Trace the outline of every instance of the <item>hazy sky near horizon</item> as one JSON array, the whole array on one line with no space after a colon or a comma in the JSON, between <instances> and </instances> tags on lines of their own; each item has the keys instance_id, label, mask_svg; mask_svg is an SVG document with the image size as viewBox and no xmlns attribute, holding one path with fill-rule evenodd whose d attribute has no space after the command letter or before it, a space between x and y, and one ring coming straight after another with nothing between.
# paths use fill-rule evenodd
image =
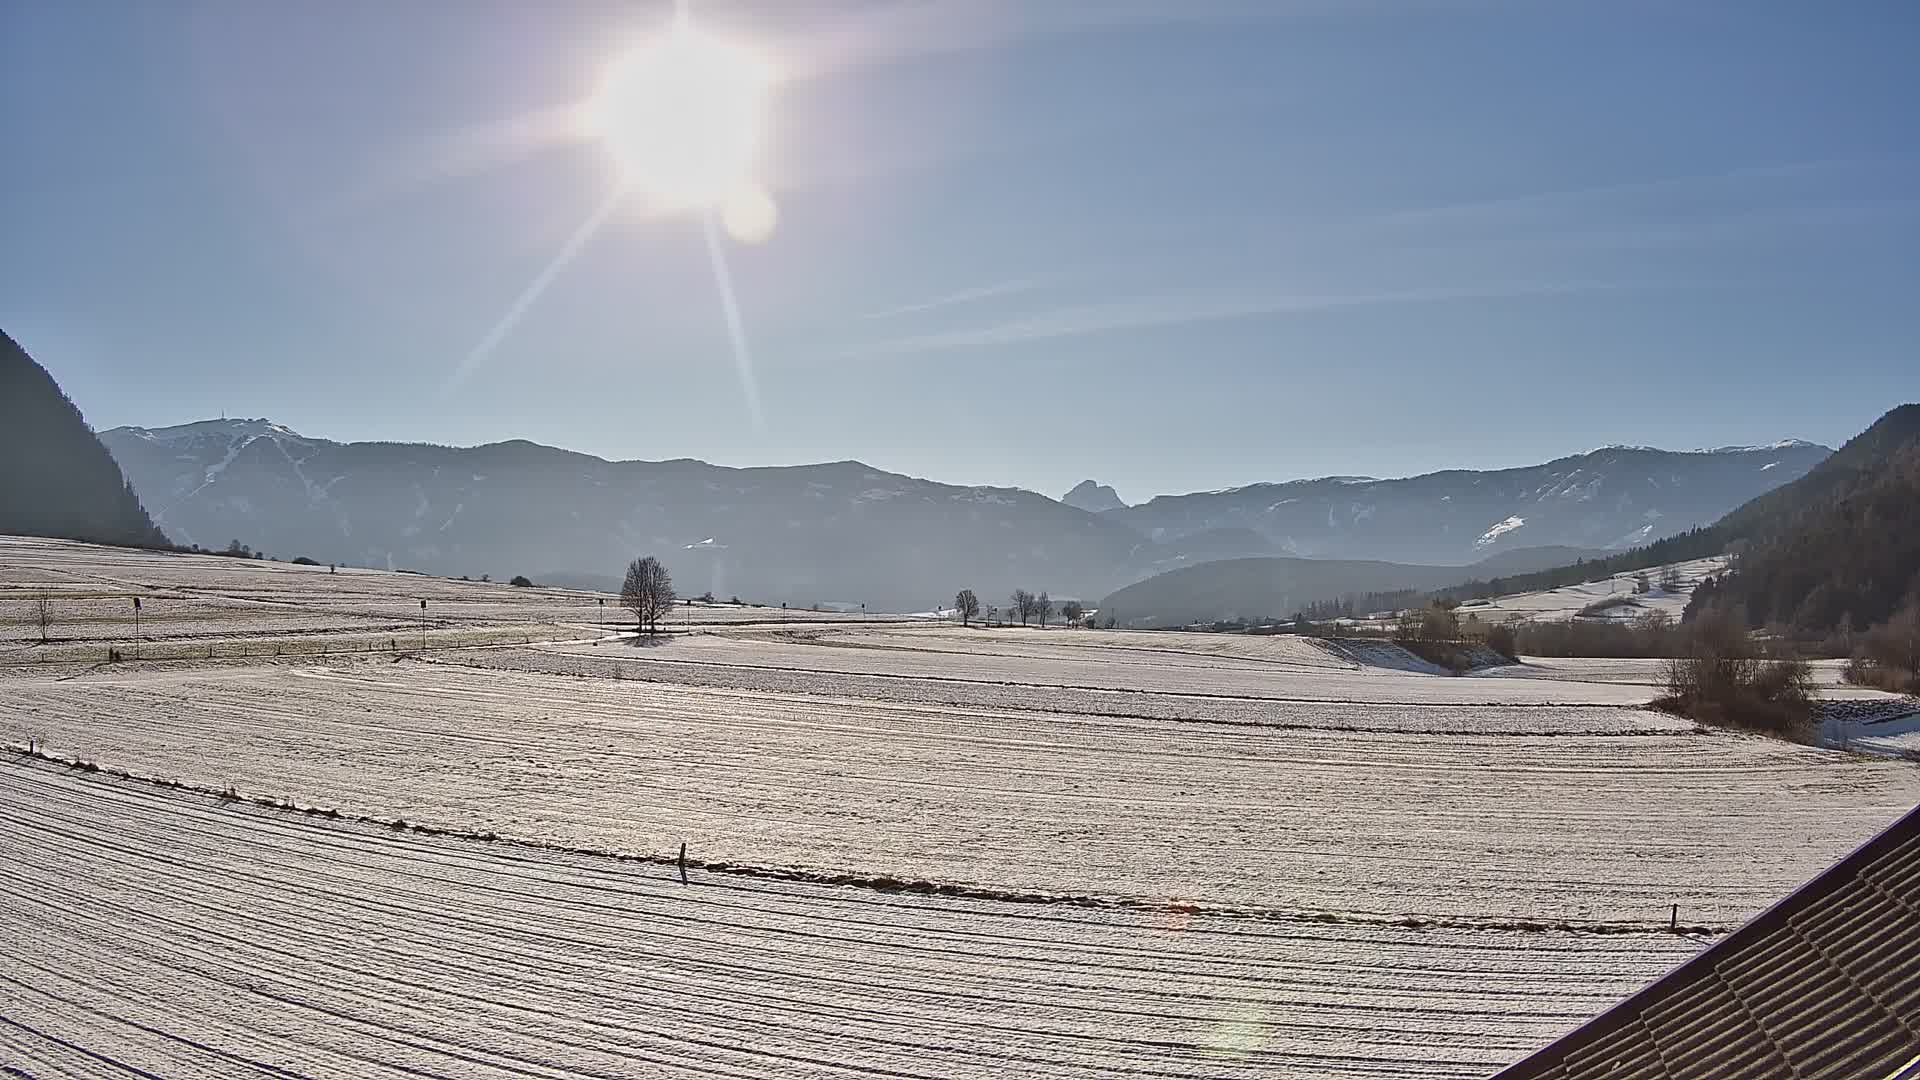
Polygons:
<instances>
[{"instance_id":1,"label":"hazy sky near horizon","mask_svg":"<svg viewBox=\"0 0 1920 1080\"><path fill-rule=\"evenodd\" d=\"M669 4L332 0L302 3L15 0L0 7L0 323L54 374L96 427L263 415L315 436L470 444L520 437L615 458L695 457L735 466L853 458L940 481L1018 485L1055 495L1091 476L1127 497L1335 473L1382 475L1531 463L1611 442L1687 447L1800 437L1837 444L1898 402L1920 399L1920 5L1580 0L691 1L695 24L756 46L781 70L760 174L779 208L778 228L760 245L723 240L763 421L752 418L699 217L609 203L616 170L569 120L625 46L665 25Z\"/></svg>"}]
</instances>

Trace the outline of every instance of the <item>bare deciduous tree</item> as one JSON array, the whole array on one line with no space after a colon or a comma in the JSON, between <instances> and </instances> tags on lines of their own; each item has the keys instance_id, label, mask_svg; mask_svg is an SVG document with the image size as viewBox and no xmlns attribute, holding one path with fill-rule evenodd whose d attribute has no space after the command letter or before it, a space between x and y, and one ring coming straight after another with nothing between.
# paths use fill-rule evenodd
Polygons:
<instances>
[{"instance_id":1,"label":"bare deciduous tree","mask_svg":"<svg viewBox=\"0 0 1920 1080\"><path fill-rule=\"evenodd\" d=\"M633 561L628 568L621 592L621 604L635 614L637 622L651 633L657 633L658 619L670 611L675 599L670 576L663 564L653 556L647 556Z\"/></svg>"},{"instance_id":2,"label":"bare deciduous tree","mask_svg":"<svg viewBox=\"0 0 1920 1080\"><path fill-rule=\"evenodd\" d=\"M1443 642L1456 640L1460 637L1457 617L1453 610L1436 604L1423 608L1413 608L1402 611L1398 618L1393 635L1395 640L1405 642Z\"/></svg>"},{"instance_id":3,"label":"bare deciduous tree","mask_svg":"<svg viewBox=\"0 0 1920 1080\"><path fill-rule=\"evenodd\" d=\"M1034 613L1036 598L1032 593L1024 589L1015 589L1010 598L1009 615L1018 618L1024 627Z\"/></svg>"},{"instance_id":4,"label":"bare deciduous tree","mask_svg":"<svg viewBox=\"0 0 1920 1080\"><path fill-rule=\"evenodd\" d=\"M1920 603L1910 603L1892 616L1883 624L1872 629L1863 637L1862 652L1867 659L1901 679L1895 685L1920 685Z\"/></svg>"},{"instance_id":5,"label":"bare deciduous tree","mask_svg":"<svg viewBox=\"0 0 1920 1080\"><path fill-rule=\"evenodd\" d=\"M39 633L39 643L48 644L48 630L53 621L52 604L50 594L44 589L35 601L34 616Z\"/></svg>"},{"instance_id":6,"label":"bare deciduous tree","mask_svg":"<svg viewBox=\"0 0 1920 1080\"><path fill-rule=\"evenodd\" d=\"M970 625L971 618L979 616L980 610L980 605L976 595L971 589L961 589L954 598L954 607L956 612L963 619L963 626Z\"/></svg>"},{"instance_id":7,"label":"bare deciduous tree","mask_svg":"<svg viewBox=\"0 0 1920 1080\"><path fill-rule=\"evenodd\" d=\"M1043 591L1034 601L1033 608L1034 614L1042 628L1046 627L1047 621L1054 611L1054 605L1047 593Z\"/></svg>"},{"instance_id":8,"label":"bare deciduous tree","mask_svg":"<svg viewBox=\"0 0 1920 1080\"><path fill-rule=\"evenodd\" d=\"M1061 608L1062 617L1071 625L1079 625L1085 614L1085 609L1079 600L1069 600Z\"/></svg>"}]
</instances>

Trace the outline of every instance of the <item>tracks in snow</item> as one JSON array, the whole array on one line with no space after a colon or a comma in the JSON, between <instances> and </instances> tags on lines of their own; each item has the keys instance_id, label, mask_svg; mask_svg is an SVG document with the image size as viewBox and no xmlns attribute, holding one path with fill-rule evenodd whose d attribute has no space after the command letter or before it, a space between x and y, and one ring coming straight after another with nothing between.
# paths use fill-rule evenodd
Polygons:
<instances>
[{"instance_id":1,"label":"tracks in snow","mask_svg":"<svg viewBox=\"0 0 1920 1080\"><path fill-rule=\"evenodd\" d=\"M0 977L0 1061L25 1062L35 1076L399 1077L883 1077L924 1079L1012 1076L1162 1080L1288 1075L1469 1077L1479 1075L1688 955L1694 944L1662 935L1612 937L1305 924L1278 925L1166 912L1073 909L903 895L696 873L686 887L661 866L443 838L293 815L15 759L0 767L0 931L10 962Z\"/></svg>"}]
</instances>

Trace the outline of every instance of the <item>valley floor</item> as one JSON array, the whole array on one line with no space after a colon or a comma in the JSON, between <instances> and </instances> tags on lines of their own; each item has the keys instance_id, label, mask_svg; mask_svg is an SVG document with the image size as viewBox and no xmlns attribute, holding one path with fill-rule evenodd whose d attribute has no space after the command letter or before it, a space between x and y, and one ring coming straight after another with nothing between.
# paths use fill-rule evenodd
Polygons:
<instances>
[{"instance_id":1,"label":"valley floor","mask_svg":"<svg viewBox=\"0 0 1920 1080\"><path fill-rule=\"evenodd\" d=\"M119 552L0 539L0 603L18 612L55 577L75 604L101 604L85 636L41 647L30 622L6 625L0 697L0 887L0 1065L34 1077L317 1076L1465 1077L1483 1075L1629 992L1790 890L1920 801L1920 765L1703 729L1638 707L1653 695L1637 662L1553 661L1461 679L1374 666L1302 639L958 627L695 607L692 633L649 640L603 633L594 595ZM77 660L98 643L128 643L128 589L238 621L174 623L145 647L194 633L213 659ZM397 631L415 585L444 616L428 646L273 656L260 642L364 642L369 618ZM684 842L692 864L687 884L670 864Z\"/></svg>"},{"instance_id":2,"label":"valley floor","mask_svg":"<svg viewBox=\"0 0 1920 1080\"><path fill-rule=\"evenodd\" d=\"M1406 928L1214 918L1167 911L1092 910L789 884L694 871L685 885L665 866L443 838L250 806L19 760L0 767L0 910L8 960L0 974L0 1060L30 1076L461 1078L687 1077L1108 1078L1480 1076L1687 956L1696 943L1683 937Z\"/></svg>"}]
</instances>

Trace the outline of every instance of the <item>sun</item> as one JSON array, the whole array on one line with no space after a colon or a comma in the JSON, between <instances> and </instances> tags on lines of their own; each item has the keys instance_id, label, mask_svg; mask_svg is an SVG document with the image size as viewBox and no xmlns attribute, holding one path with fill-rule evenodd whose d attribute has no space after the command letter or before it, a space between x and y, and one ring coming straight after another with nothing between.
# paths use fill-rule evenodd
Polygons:
<instances>
[{"instance_id":1,"label":"sun","mask_svg":"<svg viewBox=\"0 0 1920 1080\"><path fill-rule=\"evenodd\" d=\"M704 209L726 205L746 191L757 191L753 176L763 136L773 70L767 59L753 49L705 34L681 18L665 33L643 43L611 65L588 111L588 124L615 159L629 188L664 209Z\"/></svg>"}]
</instances>

